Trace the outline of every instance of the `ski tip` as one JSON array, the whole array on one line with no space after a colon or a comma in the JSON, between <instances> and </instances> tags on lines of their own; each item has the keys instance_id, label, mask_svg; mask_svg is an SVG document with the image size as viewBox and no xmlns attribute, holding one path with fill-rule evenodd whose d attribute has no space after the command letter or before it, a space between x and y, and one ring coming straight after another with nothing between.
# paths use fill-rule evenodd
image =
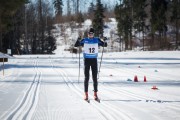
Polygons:
<instances>
[{"instance_id":1,"label":"ski tip","mask_svg":"<svg viewBox=\"0 0 180 120\"><path fill-rule=\"evenodd\" d=\"M90 103L90 100L84 100L89 103Z\"/></svg>"},{"instance_id":2,"label":"ski tip","mask_svg":"<svg viewBox=\"0 0 180 120\"><path fill-rule=\"evenodd\" d=\"M96 100L99 104L100 103L100 99L95 99L95 102Z\"/></svg>"}]
</instances>

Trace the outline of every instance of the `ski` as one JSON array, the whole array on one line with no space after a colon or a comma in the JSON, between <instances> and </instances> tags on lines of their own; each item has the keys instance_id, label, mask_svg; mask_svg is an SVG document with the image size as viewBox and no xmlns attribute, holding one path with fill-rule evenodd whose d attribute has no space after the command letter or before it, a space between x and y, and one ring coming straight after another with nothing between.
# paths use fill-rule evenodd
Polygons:
<instances>
[{"instance_id":1,"label":"ski","mask_svg":"<svg viewBox=\"0 0 180 120\"><path fill-rule=\"evenodd\" d=\"M88 99L84 101L86 101L86 102L90 103L90 100Z\"/></svg>"},{"instance_id":2,"label":"ski","mask_svg":"<svg viewBox=\"0 0 180 120\"><path fill-rule=\"evenodd\" d=\"M100 99L98 98L94 100L97 102L100 103Z\"/></svg>"}]
</instances>

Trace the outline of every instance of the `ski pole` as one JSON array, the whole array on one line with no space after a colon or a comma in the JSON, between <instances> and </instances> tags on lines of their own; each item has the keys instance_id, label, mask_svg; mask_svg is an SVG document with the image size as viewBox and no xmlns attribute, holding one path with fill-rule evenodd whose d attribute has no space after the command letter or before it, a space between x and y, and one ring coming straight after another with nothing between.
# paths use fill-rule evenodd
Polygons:
<instances>
[{"instance_id":1,"label":"ski pole","mask_svg":"<svg viewBox=\"0 0 180 120\"><path fill-rule=\"evenodd\" d=\"M98 74L98 78L96 79L99 79L100 68L101 68L102 59L104 51L104 46L103 44L103 48L101 56L100 64Z\"/></svg>"},{"instance_id":2,"label":"ski pole","mask_svg":"<svg viewBox=\"0 0 180 120\"><path fill-rule=\"evenodd\" d=\"M79 85L80 75L80 45L79 48L79 70L78 79L78 83Z\"/></svg>"}]
</instances>

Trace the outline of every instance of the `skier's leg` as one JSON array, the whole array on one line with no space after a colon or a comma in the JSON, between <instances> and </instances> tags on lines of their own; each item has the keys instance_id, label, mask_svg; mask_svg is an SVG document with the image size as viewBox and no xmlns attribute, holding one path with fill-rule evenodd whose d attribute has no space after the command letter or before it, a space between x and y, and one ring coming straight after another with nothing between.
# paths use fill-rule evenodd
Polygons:
<instances>
[{"instance_id":1,"label":"skier's leg","mask_svg":"<svg viewBox=\"0 0 180 120\"><path fill-rule=\"evenodd\" d=\"M84 82L84 91L87 92L88 92L89 76L90 64L88 60L89 59L84 59L84 73L85 77Z\"/></svg>"},{"instance_id":2,"label":"skier's leg","mask_svg":"<svg viewBox=\"0 0 180 120\"><path fill-rule=\"evenodd\" d=\"M92 71L93 83L94 88L94 92L97 92L98 91L98 87L97 74L98 73L97 66L97 59L93 59L92 62L91 67Z\"/></svg>"}]
</instances>

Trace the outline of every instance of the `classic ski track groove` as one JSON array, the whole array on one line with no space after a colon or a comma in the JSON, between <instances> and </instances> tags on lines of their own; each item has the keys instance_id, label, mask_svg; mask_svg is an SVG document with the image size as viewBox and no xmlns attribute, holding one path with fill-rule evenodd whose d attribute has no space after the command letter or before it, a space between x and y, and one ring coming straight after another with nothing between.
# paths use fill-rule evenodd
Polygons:
<instances>
[{"instance_id":1,"label":"classic ski track groove","mask_svg":"<svg viewBox=\"0 0 180 120\"><path fill-rule=\"evenodd\" d=\"M60 77L61 77L64 82L65 82L66 86L64 86L68 88L67 89L70 93L71 94L75 94L73 93L77 91L72 90L74 89L72 89L71 85L69 85L69 84L64 78L64 77L60 71L59 73L59 69L55 67L54 62L51 60L53 59L50 60L51 66L52 71L53 71ZM62 111L62 107L63 106L59 107L58 111L59 110ZM66 116L62 118L61 116L61 119L63 119L67 120ZM56 117L55 117L56 119L58 118ZM74 92L71 92L73 91L74 91ZM59 116L58 114L57 116ZM61 68L60 67L60 69L61 69ZM54 119L53 118L53 120L54 120Z\"/></svg>"},{"instance_id":2,"label":"classic ski track groove","mask_svg":"<svg viewBox=\"0 0 180 120\"><path fill-rule=\"evenodd\" d=\"M77 88L76 90L72 83L68 82L64 75L65 74L63 74L61 69L55 68L54 64L55 63L51 62L52 69L57 73L58 73L58 74L64 81L66 83L67 87L71 89L71 91L75 91L73 93L75 92L79 97L82 97L82 92L81 94L78 90L77 92ZM99 111L103 117L107 120L108 120L105 115L104 115ZM88 103L89 104L92 102ZM84 103L84 100L83 101ZM100 117L101 117L101 116L100 115Z\"/></svg>"},{"instance_id":3,"label":"classic ski track groove","mask_svg":"<svg viewBox=\"0 0 180 120\"><path fill-rule=\"evenodd\" d=\"M6 76L6 72L4 78L1 74L0 76L0 80L5 80L13 74L7 75ZM12 63L9 61L8 60L9 63L13 64L17 64L16 65L20 63L16 61L17 62L13 61ZM19 70L20 69L14 71L13 69L12 73L14 74L15 73L20 73L18 72ZM28 62L30 60L26 60L24 63ZM20 74L15 74L18 76ZM0 86L3 87L1 86L2 84L1 82ZM16 78L15 76L14 78ZM15 63L13 63L13 62L14 62ZM1 79L1 77L2 77L2 78Z\"/></svg>"},{"instance_id":4,"label":"classic ski track groove","mask_svg":"<svg viewBox=\"0 0 180 120\"><path fill-rule=\"evenodd\" d=\"M128 68L124 68L126 67L122 66L123 69L121 70L119 67L119 69L114 67L114 65L113 65L104 66L107 68L114 69L117 71L122 71L128 73L129 73L133 75L139 75L144 76L144 73L142 71L138 70L139 71L134 71ZM145 100L143 101L150 100L157 102L157 100L155 98L151 97L145 97L141 95L137 95L133 93L126 90L122 90L121 93L120 93L120 91L117 92L119 93L122 94L122 92L127 92L122 95L125 95L129 97L132 97L138 99L140 99L138 98ZM178 110L179 112L179 108L180 106L176 104L171 103L170 107L169 104L167 107L171 109L173 109L177 111ZM156 75L147 74L146 72L146 75L150 76L148 77L152 79L154 78L163 79L168 79L165 77L160 77ZM162 119L157 117L157 116L153 116L157 118L155 119ZM118 91L114 91L112 92L116 92ZM105 89L107 88L105 87L104 87ZM113 89L112 87L111 89Z\"/></svg>"},{"instance_id":5,"label":"classic ski track groove","mask_svg":"<svg viewBox=\"0 0 180 120\"><path fill-rule=\"evenodd\" d=\"M126 90L120 89L117 90L113 88L108 89L111 90L111 91L119 94L124 95L128 97L134 98L138 100L140 99L141 100L144 102L149 102L147 101L156 102L159 100L153 97L147 97L140 95L138 95L134 93L130 92ZM179 110L179 106L176 104L171 103L171 106L167 106L170 107L171 109L178 110ZM106 89L106 87L103 88Z\"/></svg>"},{"instance_id":6,"label":"classic ski track groove","mask_svg":"<svg viewBox=\"0 0 180 120\"><path fill-rule=\"evenodd\" d=\"M13 70L13 72L15 74L17 73L16 77L13 77L12 82L15 81L15 79L17 79L19 75L20 76L20 72L18 72L19 71L19 69L18 70L15 70L15 71ZM7 116L9 116L11 114L7 112L6 112L0 116L0 119L5 119L6 118L7 119ZM17 109L17 106L16 103L10 107L9 110L6 111L11 111ZM24 62L24 64L27 63L29 64L30 59L27 60ZM7 76L7 77L6 76L4 80L6 80L10 76ZM4 87L8 87L9 86L4 84ZM22 98L20 103L22 103L23 99ZM1 88L3 88L2 86L0 86ZM18 63L18 62L15 62ZM17 68L17 67L16 67ZM15 72L15 73L14 72ZM11 75L10 75L11 76ZM25 95L24 95L25 96ZM24 98L24 97L23 97ZM17 102L17 101L16 101ZM11 113L12 113L12 112Z\"/></svg>"},{"instance_id":7,"label":"classic ski track groove","mask_svg":"<svg viewBox=\"0 0 180 120\"><path fill-rule=\"evenodd\" d=\"M137 95L131 92L125 91L127 90L117 89L119 90L112 88L108 89L104 86L103 85L103 89L105 89L109 91L113 91L112 92L118 95L123 95L129 97L134 98L138 100L140 99L141 100L144 102L148 101L152 101L152 103L156 102L157 104L157 100L153 99L155 98L150 97L146 97L139 95ZM177 107L173 106L171 106L167 105L169 106L165 106L171 109L173 109L177 111L178 110L179 112L179 107L175 106ZM128 107L133 107L133 108L138 110L141 111L142 114L144 111L140 109L134 108L136 107L130 106ZM155 119L160 119L160 120L163 118L158 118L157 116L153 116L157 118ZM144 112L148 115L150 113L146 112ZM161 104L160 102L159 104Z\"/></svg>"},{"instance_id":8,"label":"classic ski track groove","mask_svg":"<svg viewBox=\"0 0 180 120\"><path fill-rule=\"evenodd\" d=\"M122 92L118 90L120 89L116 90L112 90L114 89L112 88L107 89L104 85L103 88L104 90L105 88L105 90L113 92L115 94L120 95L118 96L123 96L124 95L125 96L139 100L141 97L137 97L132 95L133 94L120 93ZM156 120L160 120L162 119L156 116L154 116L153 117L151 116L149 116L149 113L138 108L127 104L128 107L135 109L136 112L137 110L141 112L140 113L148 114L145 116L147 116L152 117L152 120L153 118L154 117L155 117ZM117 106L114 105L114 107L115 107L120 110Z\"/></svg>"},{"instance_id":9,"label":"classic ski track groove","mask_svg":"<svg viewBox=\"0 0 180 120\"><path fill-rule=\"evenodd\" d=\"M53 63L53 68L63 79L68 87L73 91L80 97L82 98L82 92L78 92L80 91L78 90L77 89L72 82L71 83L66 75L65 77L64 71L63 71L60 69L55 68ZM102 109L97 107L94 102L93 104L91 100L89 101L91 102L86 104L91 104L92 105L99 111L102 116L99 117L105 117L103 118L102 119L110 120L108 119L115 120L111 115ZM84 100L83 101L84 103Z\"/></svg>"},{"instance_id":10,"label":"classic ski track groove","mask_svg":"<svg viewBox=\"0 0 180 120\"><path fill-rule=\"evenodd\" d=\"M102 103L101 103L99 104L102 104L101 107L103 109L99 109L104 112L105 112L106 115L108 113L111 114L112 117L114 117L109 119L114 119L119 120L120 119L118 115L121 115L122 119L128 120L132 120L132 118L129 118L131 117L126 114L118 111L113 107L115 106L112 106L110 107ZM62 72L64 75L73 86L79 91L84 91L82 90L75 84L70 80L65 71L62 71ZM94 102L92 102L92 105L98 109L100 108L96 106L98 104L100 103L98 103L94 104ZM105 111L106 109L107 111L107 108L113 110L111 111L115 111L110 113ZM89 96L94 97L92 95Z\"/></svg>"},{"instance_id":11,"label":"classic ski track groove","mask_svg":"<svg viewBox=\"0 0 180 120\"><path fill-rule=\"evenodd\" d=\"M134 71L130 69L122 67L127 71L131 71L129 72L139 74L142 76L144 76L144 73L140 71ZM148 73L145 74L149 74L147 75L151 77L149 78L155 79L153 78L158 78L162 79L166 78L167 80L167 77L157 77L156 75L152 75ZM172 102L171 106L172 105L180 107L180 105L174 104ZM120 70L118 69L114 68L118 71ZM150 99L156 99L154 98L150 97L152 98ZM168 79L170 80L169 77ZM136 95L135 93L134 95ZM125 90L124 89L124 91L125 91ZM127 92L127 91L126 90L126 92Z\"/></svg>"},{"instance_id":12,"label":"classic ski track groove","mask_svg":"<svg viewBox=\"0 0 180 120\"><path fill-rule=\"evenodd\" d=\"M35 74L33 81L30 86L25 93L22 99L20 100L22 100L19 104L7 117L8 120L11 119L31 119L33 112L34 107L36 106L38 101L37 100L39 92L40 85L41 81L42 73L38 68L38 62L36 61L34 61L34 69L36 73ZM124 120L134 120L126 113L121 111L118 107L107 101L105 102L104 103L102 99L100 103L95 102L97 101L91 100L89 104L93 106L93 107L97 109L104 119L118 120L121 119L118 117L120 117ZM69 87L71 91L73 91L80 97L82 97L83 90L75 83L68 77L68 75L65 70L64 70L54 67L54 62L50 61L52 68L64 81L66 83L67 87ZM106 88L106 87L107 86L102 84L102 87L107 90L113 92L113 94L124 95L128 97L134 98L139 100L139 99L144 101L148 100L152 100L156 101L156 99L152 97L142 96L143 95L138 95L129 91L121 89L117 89L110 87ZM142 71L138 70L139 71L134 71L128 68L124 68L126 67L122 66L123 69L118 68L114 68L114 65L109 65L105 68L116 69L117 71L121 71L132 74L133 75L137 74L143 76L144 74ZM167 106L167 107L172 109L179 110L179 105L171 103L171 105L175 105L173 106ZM159 77L148 74L150 77L151 78L156 78L163 79L166 77ZM92 94L91 96L90 94L91 98L93 98ZM132 108L136 108L134 107L132 106ZM137 110L141 111L138 109L137 109ZM158 119L158 118L159 117L155 118ZM30 103L32 104L27 104ZM106 111L109 110L111 111Z\"/></svg>"},{"instance_id":13,"label":"classic ski track groove","mask_svg":"<svg viewBox=\"0 0 180 120\"><path fill-rule=\"evenodd\" d=\"M104 111L106 110L102 108L102 105L101 108L99 104L98 106L96 105L100 103L96 103L91 100L90 99L90 104L98 110L106 120L117 120L113 114L106 111ZM74 85L72 81L70 81L70 80L67 76L65 72L62 70L61 71L64 77L64 79L68 80L69 82L73 87L73 89L77 91L77 93L82 93L80 92L84 90L82 90L75 85ZM82 94L79 94L80 97L82 97Z\"/></svg>"},{"instance_id":14,"label":"classic ski track groove","mask_svg":"<svg viewBox=\"0 0 180 120\"><path fill-rule=\"evenodd\" d=\"M27 119L27 117L32 117L27 115L31 112L31 111L35 104L36 102L37 104L37 99L40 85L40 81L42 73L40 72L38 68L38 64L37 60L35 61L34 62L34 69L36 72L33 80L30 86L26 92L26 93L23 98L21 103L19 105L7 118L9 120L25 119Z\"/></svg>"},{"instance_id":15,"label":"classic ski track groove","mask_svg":"<svg viewBox=\"0 0 180 120\"><path fill-rule=\"evenodd\" d=\"M148 98L141 95L138 95L133 93L126 90L121 90L121 95L123 91L124 92L127 92L123 94L127 96L128 93L129 95L129 97L133 97L134 95L134 98L139 99L139 98L145 100L145 101L148 100L156 101L158 100L152 97L148 97ZM126 71L124 71L129 73L130 71L132 74L136 74L134 73L138 74L143 75L143 73L139 71L133 71L126 68L125 67ZM171 107L173 109L179 110L178 107L179 109L180 105L174 104L172 103L170 104L174 106L168 106ZM121 71L125 72L122 70L118 69L111 66L109 66L105 68L112 68L117 70L115 71ZM149 75L150 76L153 78L157 77L156 76L152 77L153 76ZM119 90L118 92L120 92Z\"/></svg>"},{"instance_id":16,"label":"classic ski track groove","mask_svg":"<svg viewBox=\"0 0 180 120\"><path fill-rule=\"evenodd\" d=\"M16 80L14 79L16 79L20 76L20 72L19 71L21 70L17 69L17 66L15 71L14 69L12 72L14 76L15 74L16 76L12 78L11 76L13 75L11 74L6 76L6 72L5 74L5 78L4 76L1 80L1 77L0 80L4 81L8 79L10 76L11 78L10 78L12 82ZM4 88L10 86L10 84L6 85L8 84L0 83L0 88ZM28 62L31 61L29 59L25 61L24 64L28 63L29 64ZM16 65L19 65L19 62L16 62Z\"/></svg>"},{"instance_id":17,"label":"classic ski track groove","mask_svg":"<svg viewBox=\"0 0 180 120\"><path fill-rule=\"evenodd\" d=\"M24 119L31 119L32 116L36 106L37 106L38 102L39 95L41 82L42 78L43 74L42 76L42 70L41 72L38 66L38 60L36 66L37 67L35 67L38 73L38 79L35 81L37 82L33 97L34 98L30 101L32 101L31 106L30 106L28 111L23 118Z\"/></svg>"}]
</instances>

